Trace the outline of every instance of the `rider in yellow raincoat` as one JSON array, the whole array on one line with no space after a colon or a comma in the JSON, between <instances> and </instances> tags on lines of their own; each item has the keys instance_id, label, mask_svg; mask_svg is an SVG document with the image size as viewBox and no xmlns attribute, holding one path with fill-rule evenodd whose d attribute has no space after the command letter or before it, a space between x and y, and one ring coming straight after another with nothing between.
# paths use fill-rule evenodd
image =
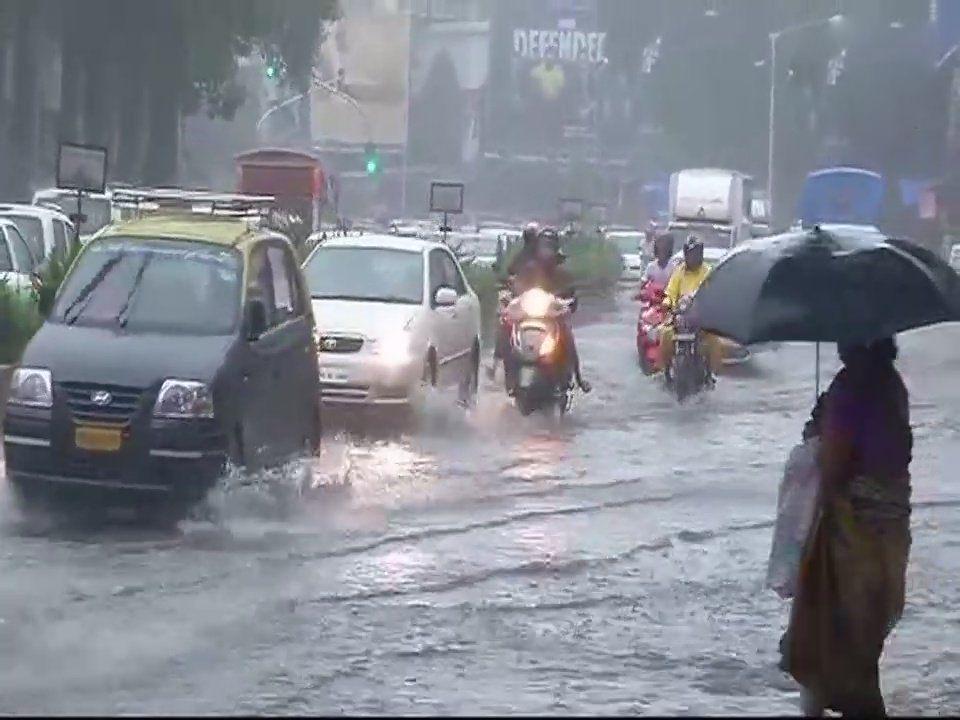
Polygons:
<instances>
[{"instance_id":1,"label":"rider in yellow raincoat","mask_svg":"<svg viewBox=\"0 0 960 720\"><path fill-rule=\"evenodd\" d=\"M691 234L683 244L684 261L673 273L665 291L664 304L671 309L675 308L683 297L694 294L709 274L710 268L704 262L704 246L702 240ZM673 357L675 346L675 331L672 322L667 322L660 329L660 370L668 367ZM705 332L702 338L703 348L708 360L711 372L715 374L722 363L722 348L717 338Z\"/></svg>"}]
</instances>

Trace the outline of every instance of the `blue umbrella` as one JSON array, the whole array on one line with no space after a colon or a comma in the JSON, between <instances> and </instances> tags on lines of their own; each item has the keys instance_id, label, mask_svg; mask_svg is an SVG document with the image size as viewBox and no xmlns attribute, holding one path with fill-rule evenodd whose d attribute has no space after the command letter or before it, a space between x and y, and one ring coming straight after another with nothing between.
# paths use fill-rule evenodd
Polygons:
<instances>
[{"instance_id":1,"label":"blue umbrella","mask_svg":"<svg viewBox=\"0 0 960 720\"><path fill-rule=\"evenodd\" d=\"M852 227L816 228L811 230L748 241L739 246L715 267L696 295L691 311L700 328L747 345L763 342L810 342L865 343L915 328L943 322L960 320L960 278L939 256L911 242L886 237L880 233Z\"/></svg>"}]
</instances>

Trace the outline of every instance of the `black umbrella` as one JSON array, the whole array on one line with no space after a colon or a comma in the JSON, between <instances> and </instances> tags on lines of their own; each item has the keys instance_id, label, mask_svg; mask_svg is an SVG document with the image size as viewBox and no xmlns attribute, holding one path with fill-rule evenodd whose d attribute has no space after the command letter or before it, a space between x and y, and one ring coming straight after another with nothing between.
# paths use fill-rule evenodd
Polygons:
<instances>
[{"instance_id":1,"label":"black umbrella","mask_svg":"<svg viewBox=\"0 0 960 720\"><path fill-rule=\"evenodd\" d=\"M852 228L818 229L806 232L791 233L744 242L715 267L697 293L691 309L692 316L702 329L734 340L743 345L766 342L868 342L914 328L942 322L960 320L960 278L945 262L928 250L907 241L888 238L877 232Z\"/></svg>"}]
</instances>

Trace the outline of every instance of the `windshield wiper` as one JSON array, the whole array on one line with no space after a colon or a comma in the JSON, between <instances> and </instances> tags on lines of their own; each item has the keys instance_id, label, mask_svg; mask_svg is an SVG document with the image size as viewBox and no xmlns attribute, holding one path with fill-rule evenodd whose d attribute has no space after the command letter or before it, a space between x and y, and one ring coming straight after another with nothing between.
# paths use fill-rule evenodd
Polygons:
<instances>
[{"instance_id":1,"label":"windshield wiper","mask_svg":"<svg viewBox=\"0 0 960 720\"><path fill-rule=\"evenodd\" d=\"M313 294L311 299L324 300L341 300L363 302L397 303L410 304L418 304L417 300L399 296L370 296L348 295L329 295Z\"/></svg>"},{"instance_id":2,"label":"windshield wiper","mask_svg":"<svg viewBox=\"0 0 960 720\"><path fill-rule=\"evenodd\" d=\"M128 319L128 314L131 304L133 298L140 286L146 268L153 259L153 254L148 254L142 262L132 283L128 294L123 305L119 311L116 318L118 324L122 329L126 326Z\"/></svg>"},{"instance_id":3,"label":"windshield wiper","mask_svg":"<svg viewBox=\"0 0 960 720\"><path fill-rule=\"evenodd\" d=\"M99 285L110 271L122 260L125 254L121 253L116 256L106 261L97 273L80 291L77 296L67 307L62 314L64 322L68 325L72 325L82 314L87 306L92 295L92 291ZM82 304L71 317L70 312L82 302Z\"/></svg>"}]
</instances>

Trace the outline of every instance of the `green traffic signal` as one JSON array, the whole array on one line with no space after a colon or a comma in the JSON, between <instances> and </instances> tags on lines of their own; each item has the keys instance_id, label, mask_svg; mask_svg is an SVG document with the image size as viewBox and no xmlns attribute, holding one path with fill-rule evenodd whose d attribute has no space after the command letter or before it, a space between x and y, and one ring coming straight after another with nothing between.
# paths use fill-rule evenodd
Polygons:
<instances>
[{"instance_id":1,"label":"green traffic signal","mask_svg":"<svg viewBox=\"0 0 960 720\"><path fill-rule=\"evenodd\" d=\"M380 168L380 158L375 144L368 142L364 148L365 161L366 171L368 175L373 175L379 172Z\"/></svg>"},{"instance_id":2,"label":"green traffic signal","mask_svg":"<svg viewBox=\"0 0 960 720\"><path fill-rule=\"evenodd\" d=\"M276 66L272 65L268 65L266 69L266 74L268 78L273 79L277 78L277 70Z\"/></svg>"}]
</instances>

